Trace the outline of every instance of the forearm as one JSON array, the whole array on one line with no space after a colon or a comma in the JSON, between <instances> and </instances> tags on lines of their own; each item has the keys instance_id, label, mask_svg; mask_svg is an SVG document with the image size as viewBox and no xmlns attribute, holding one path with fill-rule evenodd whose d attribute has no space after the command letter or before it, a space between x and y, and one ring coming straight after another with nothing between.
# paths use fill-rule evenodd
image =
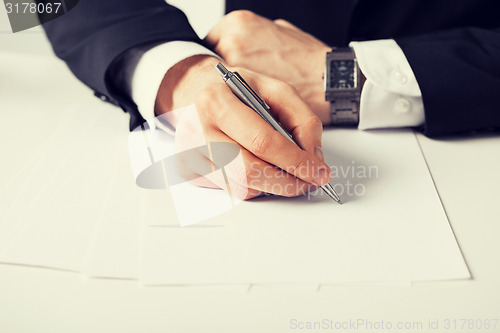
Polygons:
<instances>
[{"instance_id":1,"label":"forearm","mask_svg":"<svg viewBox=\"0 0 500 333\"><path fill-rule=\"evenodd\" d=\"M499 90L500 86L500 28L491 30L472 28L463 28L414 37L397 39L411 66L421 89L426 118L425 133L429 136L436 136L454 133L476 131L491 128L500 128L500 114L499 110L500 100Z\"/></svg>"},{"instance_id":2,"label":"forearm","mask_svg":"<svg viewBox=\"0 0 500 333\"><path fill-rule=\"evenodd\" d=\"M110 68L127 50L140 45L157 42L166 42L174 40L184 40L201 43L182 12L160 0L125 1L111 0L105 2L94 0L83 0L66 14L55 20L44 24L44 28L56 54L65 61L74 74L88 86L99 94L130 112L134 107L134 103L113 86L110 79Z\"/></svg>"}]
</instances>

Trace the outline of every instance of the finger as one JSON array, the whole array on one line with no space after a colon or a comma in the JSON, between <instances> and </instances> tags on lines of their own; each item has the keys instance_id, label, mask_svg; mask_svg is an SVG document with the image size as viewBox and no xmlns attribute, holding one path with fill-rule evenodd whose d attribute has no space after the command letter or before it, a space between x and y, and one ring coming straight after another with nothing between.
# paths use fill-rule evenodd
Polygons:
<instances>
[{"instance_id":1,"label":"finger","mask_svg":"<svg viewBox=\"0 0 500 333\"><path fill-rule=\"evenodd\" d=\"M221 188L228 192L231 195L241 200L247 200L255 198L261 196L265 194L265 192L258 190L250 188L236 181L227 174L225 179L221 172L217 172L206 176L215 183L219 183ZM224 171L227 172L227 170Z\"/></svg>"},{"instance_id":2,"label":"finger","mask_svg":"<svg viewBox=\"0 0 500 333\"><path fill-rule=\"evenodd\" d=\"M228 182L229 187L235 196L246 199L255 196L254 192L267 193L290 197L304 194L309 190L310 184L293 176L285 171L257 158L244 148L240 148L240 158L226 165L218 165L216 159L214 162L218 168L223 168L227 176L226 182ZM217 142L233 142L236 146L237 144L224 133L218 131L214 131L207 135L213 156L220 155L220 152L216 152L215 149L225 149L220 145L216 145ZM211 178L214 182L220 184L222 181L220 172L218 178Z\"/></svg>"},{"instance_id":3,"label":"finger","mask_svg":"<svg viewBox=\"0 0 500 333\"><path fill-rule=\"evenodd\" d=\"M242 200L246 200L254 198L263 195L265 192L250 188L233 180L229 178L226 179L222 173L220 167L216 167L214 172L202 175L193 173L189 177L189 182L194 185L199 187L215 189L222 189L226 191L230 194ZM211 162L207 157L207 163L211 163ZM190 166L186 166L186 168L190 168Z\"/></svg>"},{"instance_id":4,"label":"finger","mask_svg":"<svg viewBox=\"0 0 500 333\"><path fill-rule=\"evenodd\" d=\"M194 185L202 187L223 189L242 199L247 199L262 195L260 191L247 188L244 184L234 183L229 184L228 179L224 168L231 164L240 150L238 145L225 136L223 133L219 142L204 144L175 154L175 159L167 164L167 177L175 184L181 182L188 181ZM217 149L222 149L227 151L214 151ZM232 146L236 146L236 149L230 149Z\"/></svg>"},{"instance_id":5,"label":"finger","mask_svg":"<svg viewBox=\"0 0 500 333\"><path fill-rule=\"evenodd\" d=\"M174 163L168 163L167 175L179 182L182 179L200 187L224 189L228 191L228 187L223 177L217 177L220 173L217 166L211 161L210 150L208 145L198 113L193 104L193 107L184 108L177 116L177 123L175 139L175 158ZM251 189L239 185L234 190L238 193L242 193L240 199L249 199L263 194L263 192ZM223 156L227 160L231 160L240 152L239 145L229 143L237 148L227 152L232 156ZM220 167L225 166L221 162ZM230 139L226 137L222 140Z\"/></svg>"},{"instance_id":6,"label":"finger","mask_svg":"<svg viewBox=\"0 0 500 333\"><path fill-rule=\"evenodd\" d=\"M231 168L228 169L228 175L234 183L243 183L249 189L257 190L266 193L288 197L293 197L302 195L308 192L312 185L290 174L283 170L257 158L247 150L243 150L242 155L244 163L244 169L234 170Z\"/></svg>"},{"instance_id":7,"label":"finger","mask_svg":"<svg viewBox=\"0 0 500 333\"><path fill-rule=\"evenodd\" d=\"M265 194L266 193L256 189L250 188L244 184L237 181L232 177L231 178L227 168L231 166L216 166L217 171L206 175L202 178L204 178L215 184L220 188L225 190L231 195L239 199L244 200L248 200Z\"/></svg>"},{"instance_id":8,"label":"finger","mask_svg":"<svg viewBox=\"0 0 500 333\"><path fill-rule=\"evenodd\" d=\"M295 141L305 150L314 154L315 147L321 147L321 139L323 127L320 120L302 99L294 88L280 81L267 77L253 80L252 84L257 92L266 102L271 108L271 112L279 121L292 135Z\"/></svg>"},{"instance_id":9,"label":"finger","mask_svg":"<svg viewBox=\"0 0 500 333\"><path fill-rule=\"evenodd\" d=\"M331 177L329 169L320 156L316 156L313 152L303 150L276 131L256 113L245 105L226 87L226 91L221 93L223 87L213 87L212 89L208 89L198 96L197 105L204 107L206 112L201 112L199 117L205 117L207 122L212 122L212 126L221 130L229 137L260 159L277 166L286 171L305 181L319 186L327 183Z\"/></svg>"},{"instance_id":10,"label":"finger","mask_svg":"<svg viewBox=\"0 0 500 333\"><path fill-rule=\"evenodd\" d=\"M212 131L210 135L210 141L206 146L191 150L186 154L178 154L184 157L177 160L177 170L183 172L183 178L188 177L191 182L198 186L224 189L240 199L249 199L267 193L285 196L297 196L308 192L309 184L293 176L278 168L260 160L244 149L240 150L240 146L221 132ZM239 159L233 157L232 145L236 146L241 158Z\"/></svg>"}]
</instances>

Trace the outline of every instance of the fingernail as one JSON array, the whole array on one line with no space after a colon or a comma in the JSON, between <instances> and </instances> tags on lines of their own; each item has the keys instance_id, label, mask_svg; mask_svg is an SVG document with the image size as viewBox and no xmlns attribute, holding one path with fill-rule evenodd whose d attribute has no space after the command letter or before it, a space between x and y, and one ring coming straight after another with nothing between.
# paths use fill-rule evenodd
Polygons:
<instances>
[{"instance_id":1,"label":"fingernail","mask_svg":"<svg viewBox=\"0 0 500 333\"><path fill-rule=\"evenodd\" d=\"M330 179L330 171L325 167L321 167L316 174L315 178L314 176L314 181L317 185L321 186L327 184Z\"/></svg>"},{"instance_id":2,"label":"fingernail","mask_svg":"<svg viewBox=\"0 0 500 333\"><path fill-rule=\"evenodd\" d=\"M315 146L314 151L315 155L324 162L324 155L322 151L321 146L317 145L319 146Z\"/></svg>"}]
</instances>

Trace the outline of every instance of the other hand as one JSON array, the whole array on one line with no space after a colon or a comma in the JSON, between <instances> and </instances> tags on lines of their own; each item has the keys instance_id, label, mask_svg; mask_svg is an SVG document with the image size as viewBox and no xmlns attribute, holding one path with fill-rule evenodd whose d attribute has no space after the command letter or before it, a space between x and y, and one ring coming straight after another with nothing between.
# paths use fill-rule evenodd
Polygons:
<instances>
[{"instance_id":1,"label":"other hand","mask_svg":"<svg viewBox=\"0 0 500 333\"><path fill-rule=\"evenodd\" d=\"M230 66L240 66L287 83L296 88L299 94L312 110L324 124L330 124L329 103L325 102L322 77L325 64L325 54L332 49L311 35L306 33L285 20L278 20L272 21L246 10L240 10L229 13L220 20L209 33L206 39Z\"/></svg>"}]
</instances>

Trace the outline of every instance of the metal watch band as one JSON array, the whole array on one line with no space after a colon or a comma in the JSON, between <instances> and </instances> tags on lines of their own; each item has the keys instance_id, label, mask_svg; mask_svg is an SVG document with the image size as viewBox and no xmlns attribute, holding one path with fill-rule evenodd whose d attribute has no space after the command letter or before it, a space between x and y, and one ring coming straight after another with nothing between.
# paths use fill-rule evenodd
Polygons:
<instances>
[{"instance_id":1,"label":"metal watch band","mask_svg":"<svg viewBox=\"0 0 500 333\"><path fill-rule=\"evenodd\" d=\"M330 108L330 112L331 120L333 125L348 126L357 126L359 122L359 95L357 94L355 96L340 98L331 101Z\"/></svg>"}]
</instances>

